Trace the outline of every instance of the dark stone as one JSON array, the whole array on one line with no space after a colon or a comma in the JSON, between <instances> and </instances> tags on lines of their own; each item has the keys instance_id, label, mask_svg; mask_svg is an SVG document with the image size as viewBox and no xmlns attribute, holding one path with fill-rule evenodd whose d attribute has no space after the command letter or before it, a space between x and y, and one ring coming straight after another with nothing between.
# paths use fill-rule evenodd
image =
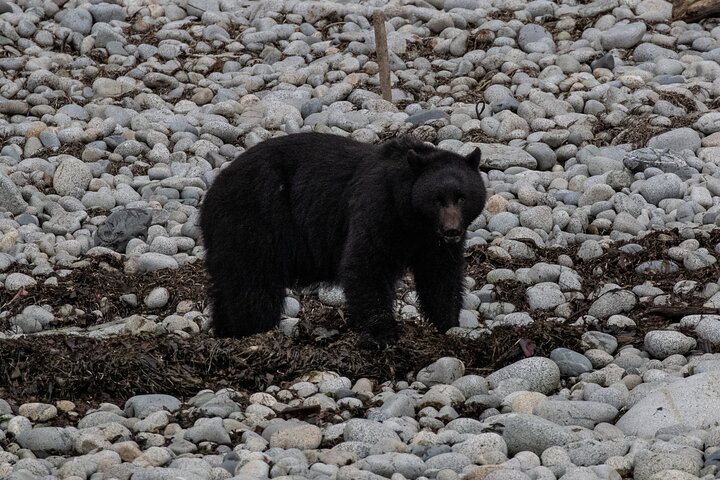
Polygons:
<instances>
[{"instance_id":1,"label":"dark stone","mask_svg":"<svg viewBox=\"0 0 720 480\"><path fill-rule=\"evenodd\" d=\"M613 70L615 66L615 60L612 54L608 53L603 56L602 57L591 62L591 68L594 70L598 68L603 68Z\"/></svg>"},{"instance_id":2,"label":"dark stone","mask_svg":"<svg viewBox=\"0 0 720 480\"><path fill-rule=\"evenodd\" d=\"M145 240L152 217L150 213L144 210L138 209L124 209L112 213L98 229L95 236L95 245L100 246L107 247L119 252L124 252L128 242L133 238L141 238Z\"/></svg>"}]
</instances>

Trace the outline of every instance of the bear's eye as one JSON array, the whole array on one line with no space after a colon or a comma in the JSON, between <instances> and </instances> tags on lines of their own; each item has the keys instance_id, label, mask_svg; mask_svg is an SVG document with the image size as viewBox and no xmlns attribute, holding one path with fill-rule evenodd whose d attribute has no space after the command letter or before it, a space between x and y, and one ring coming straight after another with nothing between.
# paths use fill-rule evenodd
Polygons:
<instances>
[{"instance_id":1,"label":"bear's eye","mask_svg":"<svg viewBox=\"0 0 720 480\"><path fill-rule=\"evenodd\" d=\"M461 196L460 195L457 199L457 204L459 205L463 205L461 204L465 203L465 197Z\"/></svg>"}]
</instances>

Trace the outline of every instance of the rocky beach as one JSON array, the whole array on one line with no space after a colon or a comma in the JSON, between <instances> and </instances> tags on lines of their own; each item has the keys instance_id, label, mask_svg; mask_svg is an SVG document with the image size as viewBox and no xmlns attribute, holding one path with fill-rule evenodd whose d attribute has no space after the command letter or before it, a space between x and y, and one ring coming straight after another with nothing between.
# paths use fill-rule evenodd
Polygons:
<instances>
[{"instance_id":1,"label":"rocky beach","mask_svg":"<svg viewBox=\"0 0 720 480\"><path fill-rule=\"evenodd\" d=\"M672 20L672 4L664 0L372 0L366 1L250 0L0 0L0 477L15 480L391 479L482 480L710 480L720 476L720 159L720 19ZM363 351L345 324L343 291L331 286L287 292L284 317L276 330L239 340L219 339L209 330L203 243L198 226L198 208L219 170L248 148L274 136L307 131L334 133L372 144L407 134L465 156L479 146L488 195L485 211L472 224L467 235L465 292L459 327L438 333L421 317L411 275L398 285L395 309L404 331L398 344L378 353ZM385 15L393 101L382 99L372 15L379 8Z\"/></svg>"}]
</instances>

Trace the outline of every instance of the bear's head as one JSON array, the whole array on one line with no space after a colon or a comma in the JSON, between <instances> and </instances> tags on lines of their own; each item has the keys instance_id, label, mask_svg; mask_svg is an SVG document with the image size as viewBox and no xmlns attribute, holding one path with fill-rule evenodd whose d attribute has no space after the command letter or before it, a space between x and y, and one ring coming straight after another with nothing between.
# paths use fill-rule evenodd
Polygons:
<instances>
[{"instance_id":1,"label":"bear's head","mask_svg":"<svg viewBox=\"0 0 720 480\"><path fill-rule=\"evenodd\" d=\"M465 157L454 153L438 149L420 152L412 149L407 152L407 160L415 176L411 200L413 209L421 218L423 225L427 225L444 243L455 244L464 240L468 226L483 210L486 198L485 186L478 169L481 156L480 149L476 149Z\"/></svg>"}]
</instances>

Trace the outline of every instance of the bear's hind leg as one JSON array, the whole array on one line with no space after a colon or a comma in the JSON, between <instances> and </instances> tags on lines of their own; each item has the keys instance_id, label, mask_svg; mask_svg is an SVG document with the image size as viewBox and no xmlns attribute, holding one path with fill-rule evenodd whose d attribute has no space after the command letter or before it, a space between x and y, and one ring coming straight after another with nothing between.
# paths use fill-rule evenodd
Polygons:
<instances>
[{"instance_id":1,"label":"bear's hind leg","mask_svg":"<svg viewBox=\"0 0 720 480\"><path fill-rule=\"evenodd\" d=\"M282 283L266 278L249 277L243 278L235 275L231 278L224 278L222 287L217 290L211 289L213 301L212 324L217 336L237 338L271 330L276 326L281 316L285 289Z\"/></svg>"},{"instance_id":2,"label":"bear's hind leg","mask_svg":"<svg viewBox=\"0 0 720 480\"><path fill-rule=\"evenodd\" d=\"M214 330L217 336L225 337L229 336L227 332L232 325L232 318L228 317L221 286L211 276L209 282L207 293L208 293L208 301L210 305L210 323Z\"/></svg>"}]
</instances>

